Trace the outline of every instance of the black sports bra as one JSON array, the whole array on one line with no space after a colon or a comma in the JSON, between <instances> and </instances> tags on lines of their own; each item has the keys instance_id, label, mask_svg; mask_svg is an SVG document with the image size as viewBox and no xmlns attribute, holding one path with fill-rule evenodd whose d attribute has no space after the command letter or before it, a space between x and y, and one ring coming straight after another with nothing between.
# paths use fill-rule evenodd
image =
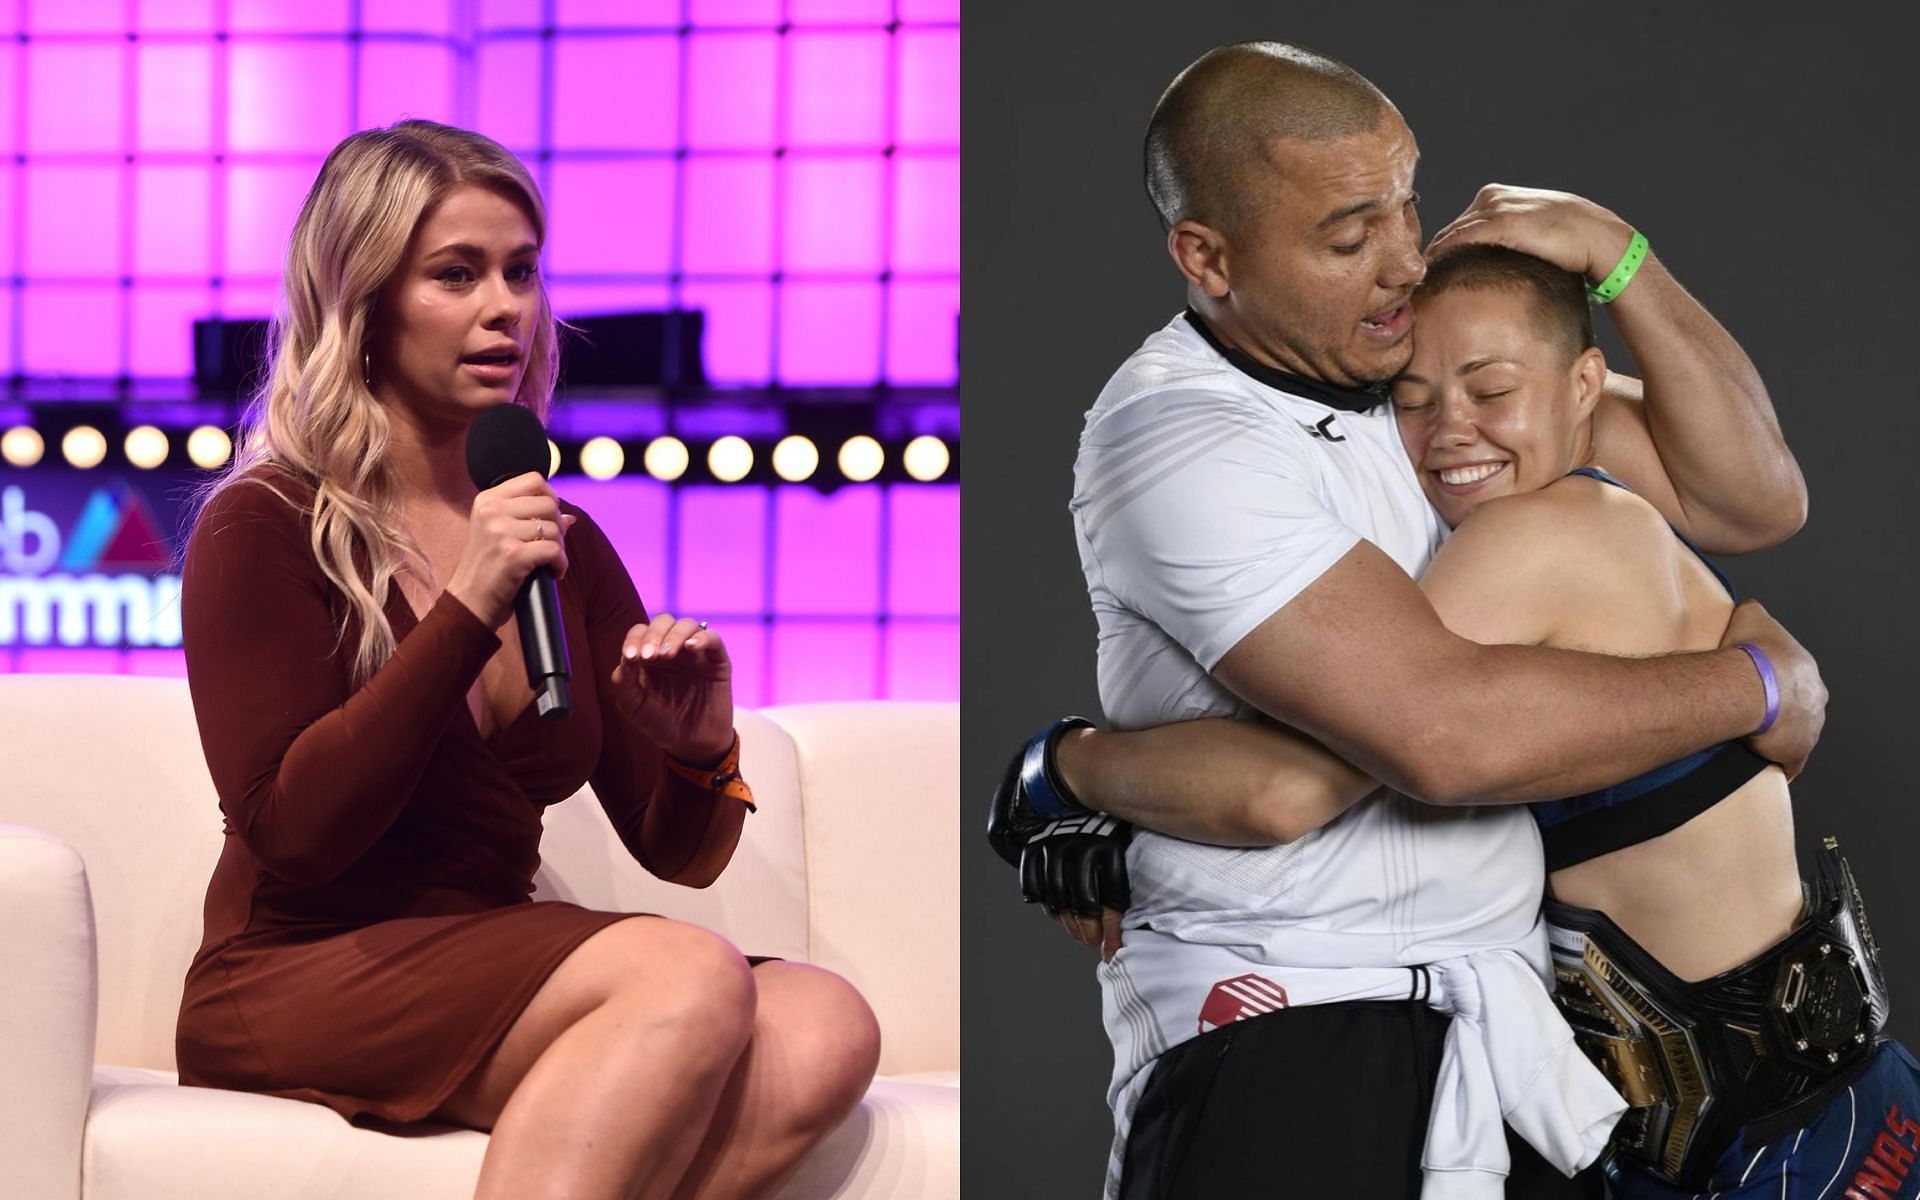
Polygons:
<instances>
[{"instance_id":1,"label":"black sports bra","mask_svg":"<svg viewBox=\"0 0 1920 1200\"><path fill-rule=\"evenodd\" d=\"M1770 765L1741 742L1725 742L1607 788L1564 799L1529 804L1540 828L1548 871L1558 870L1668 833L1725 798ZM1735 591L1724 573L1675 529L1674 534L1698 556L1735 599ZM1582 467L1571 472L1629 491L1625 484L1598 468Z\"/></svg>"}]
</instances>

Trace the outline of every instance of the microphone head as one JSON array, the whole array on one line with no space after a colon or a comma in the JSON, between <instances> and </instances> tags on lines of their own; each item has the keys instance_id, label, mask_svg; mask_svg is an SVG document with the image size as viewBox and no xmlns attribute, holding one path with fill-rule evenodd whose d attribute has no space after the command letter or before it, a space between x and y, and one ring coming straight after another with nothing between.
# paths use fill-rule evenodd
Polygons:
<instances>
[{"instance_id":1,"label":"microphone head","mask_svg":"<svg viewBox=\"0 0 1920 1200\"><path fill-rule=\"evenodd\" d=\"M542 423L531 411L519 405L509 402L495 405L479 413L471 423L466 442L466 457L471 479L478 488L485 490L532 470L546 476L552 460Z\"/></svg>"}]
</instances>

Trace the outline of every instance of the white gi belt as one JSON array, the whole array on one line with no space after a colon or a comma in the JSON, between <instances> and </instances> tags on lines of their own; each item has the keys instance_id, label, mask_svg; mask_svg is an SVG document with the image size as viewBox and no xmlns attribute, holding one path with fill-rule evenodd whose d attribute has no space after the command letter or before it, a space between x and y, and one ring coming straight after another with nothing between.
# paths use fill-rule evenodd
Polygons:
<instances>
[{"instance_id":1,"label":"white gi belt","mask_svg":"<svg viewBox=\"0 0 1920 1200\"><path fill-rule=\"evenodd\" d=\"M1424 1182L1420 1200L1501 1200L1510 1164L1503 1124L1509 1124L1549 1162L1568 1176L1596 1160L1626 1104L1580 1051L1550 997L1544 971L1515 948L1484 949L1423 965L1430 979L1423 994L1418 971L1407 966L1293 967L1258 961L1228 947L1180 941L1149 929L1131 929L1115 961L1100 967L1105 1022L1116 1049L1116 1072L1109 1094L1118 1129L1106 1192L1114 1197L1132 1109L1159 1053L1200 1033L1203 1010L1219 1018L1210 1027L1278 1008L1345 1001L1419 999L1452 1018L1446 1033L1422 1159ZM1243 1001L1245 1010L1232 1017L1221 1001L1229 997Z\"/></svg>"}]
</instances>

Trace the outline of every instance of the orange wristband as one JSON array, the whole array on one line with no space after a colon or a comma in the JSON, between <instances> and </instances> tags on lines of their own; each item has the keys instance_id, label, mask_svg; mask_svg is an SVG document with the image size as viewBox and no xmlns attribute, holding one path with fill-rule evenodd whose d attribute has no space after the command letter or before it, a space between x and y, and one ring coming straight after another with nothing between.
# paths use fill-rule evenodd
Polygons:
<instances>
[{"instance_id":1,"label":"orange wristband","mask_svg":"<svg viewBox=\"0 0 1920 1200\"><path fill-rule=\"evenodd\" d=\"M665 755L665 765L673 774L706 790L738 799L752 812L758 812L750 787L739 773L740 740L736 731L732 744L719 764L712 767L696 767L685 763L670 754Z\"/></svg>"}]
</instances>

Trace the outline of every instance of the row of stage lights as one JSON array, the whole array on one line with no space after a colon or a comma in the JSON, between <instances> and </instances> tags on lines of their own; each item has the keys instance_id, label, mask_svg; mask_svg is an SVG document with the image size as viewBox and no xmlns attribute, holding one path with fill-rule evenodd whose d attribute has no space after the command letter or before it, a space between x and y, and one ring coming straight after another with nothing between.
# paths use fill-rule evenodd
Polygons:
<instances>
[{"instance_id":1,"label":"row of stage lights","mask_svg":"<svg viewBox=\"0 0 1920 1200\"><path fill-rule=\"evenodd\" d=\"M67 464L80 469L90 469L105 461L109 446L107 437L93 426L81 425L69 429L61 438L60 451ZM169 437L152 425L141 425L127 432L122 448L128 463L140 469L153 469L163 464L170 451ZM186 439L186 454L194 464L210 471L224 465L232 454L231 436L216 426L204 425L191 430ZM30 426L15 426L0 435L0 458L16 467L32 467L41 462L47 450L41 434Z\"/></svg>"},{"instance_id":2,"label":"row of stage lights","mask_svg":"<svg viewBox=\"0 0 1920 1200\"><path fill-rule=\"evenodd\" d=\"M813 439L791 434L774 445L769 458L773 473L785 482L800 483L815 479L822 455ZM834 459L841 476L851 483L866 483L878 477L886 467L886 450L877 439L859 434L842 442ZM705 461L711 477L724 483L739 482L754 472L756 457L753 445L739 436L724 436L708 446ZM947 474L952 454L943 439L926 434L907 442L901 453L901 466L908 477L921 482L936 482ZM671 435L648 441L641 454L641 466L651 477L667 483L682 479L692 464L692 454L686 443ZM579 471L596 480L613 479L627 470L627 450L610 437L594 437L579 447ZM172 448L167 434L153 425L141 425L127 432L122 446L127 462L138 469L152 469L164 464ZM69 466L91 469L105 460L109 446L107 437L93 426L79 425L62 434L59 450ZM230 436L218 427L203 424L186 435L185 452L194 465L210 471L225 465L233 451ZM0 458L15 467L33 467L44 459L47 445L39 432L28 426L16 426L0 435ZM561 449L550 440L551 474L558 474L562 463Z\"/></svg>"},{"instance_id":3,"label":"row of stage lights","mask_svg":"<svg viewBox=\"0 0 1920 1200\"><path fill-rule=\"evenodd\" d=\"M821 451L811 438L791 434L773 445L769 458L774 475L789 484L811 481L820 469ZM840 475L849 482L864 483L875 479L886 467L886 451L879 441L867 435L857 435L841 442L834 460ZM943 439L925 434L908 442L901 452L901 465L907 476L919 482L935 482L945 476L951 464L951 452ZM731 435L716 440L707 448L706 465L713 478L728 483L741 481L755 470L755 449L746 439ZM655 479L671 483L685 475L693 461L689 448L678 437L662 436L647 443L641 455L641 467ZM626 469L626 449L611 437L594 437L580 447L580 470L589 477L602 480L614 478ZM554 473L559 472L560 450L550 442Z\"/></svg>"}]
</instances>

